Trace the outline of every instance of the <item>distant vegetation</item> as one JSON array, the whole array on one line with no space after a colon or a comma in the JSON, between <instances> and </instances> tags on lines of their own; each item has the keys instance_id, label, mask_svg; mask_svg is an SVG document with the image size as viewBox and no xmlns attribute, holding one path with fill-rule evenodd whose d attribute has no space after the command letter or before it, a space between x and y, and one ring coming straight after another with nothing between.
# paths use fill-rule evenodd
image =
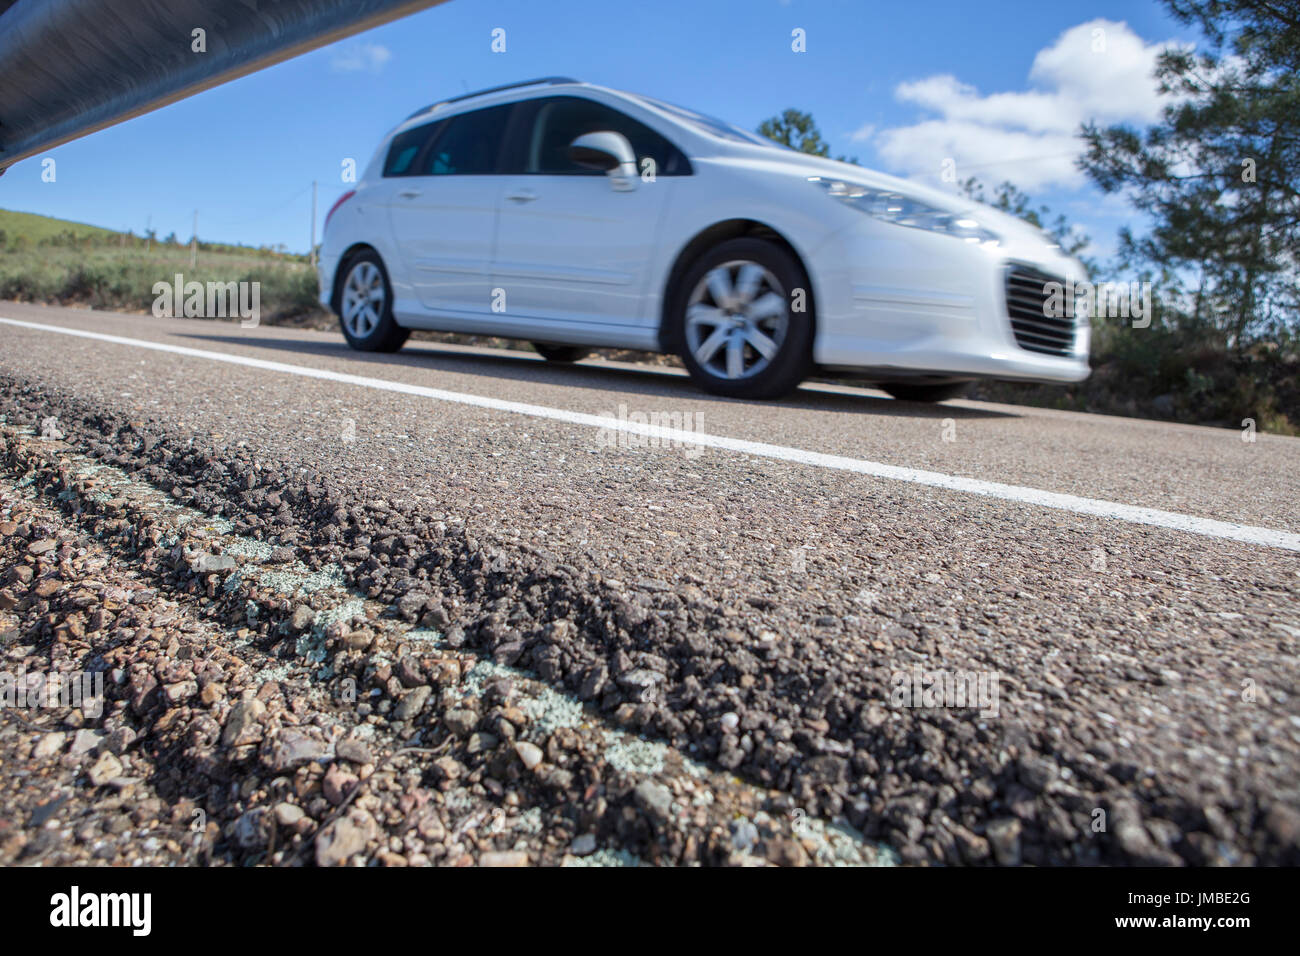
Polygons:
<instances>
[{"instance_id":1,"label":"distant vegetation","mask_svg":"<svg viewBox=\"0 0 1300 956\"><path fill-rule=\"evenodd\" d=\"M260 281L262 321L270 323L318 321L326 317L316 298L317 280L306 256L259 248L199 241L196 267L191 268L189 243L143 236L28 213L0 210L0 299L79 306L120 311L147 312L152 309L154 282L172 282L175 273L182 273L187 281Z\"/></svg>"},{"instance_id":2,"label":"distant vegetation","mask_svg":"<svg viewBox=\"0 0 1300 956\"><path fill-rule=\"evenodd\" d=\"M811 114L792 108L787 108L779 115L763 121L757 130L760 135L795 150L812 155L829 158L829 148L816 125ZM857 158L842 155L835 157L838 161L858 164Z\"/></svg>"}]
</instances>

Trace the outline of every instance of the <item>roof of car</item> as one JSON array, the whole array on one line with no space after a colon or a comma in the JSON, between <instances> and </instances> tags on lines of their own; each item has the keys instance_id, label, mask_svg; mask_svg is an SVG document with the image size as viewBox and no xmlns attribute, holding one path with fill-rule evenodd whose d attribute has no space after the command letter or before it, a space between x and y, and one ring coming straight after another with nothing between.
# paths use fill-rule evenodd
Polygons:
<instances>
[{"instance_id":1,"label":"roof of car","mask_svg":"<svg viewBox=\"0 0 1300 956\"><path fill-rule=\"evenodd\" d=\"M556 76L545 77L505 84L459 95L435 102L411 114L408 119L412 119L430 112L440 106L455 103L509 90L533 86L546 85L563 85L580 84L582 81L570 77Z\"/></svg>"},{"instance_id":2,"label":"roof of car","mask_svg":"<svg viewBox=\"0 0 1300 956\"><path fill-rule=\"evenodd\" d=\"M512 101L512 97L498 95L514 91L535 95L550 88L567 87L606 94L633 103L681 129L683 133L698 136L706 133L715 138L719 137L752 145L770 145L766 140L732 125L650 97L612 88L565 76L550 76L501 85L440 100L411 114L389 133L387 138L436 118L447 107L454 115L466 108L473 109L476 105L468 101L486 99L483 107Z\"/></svg>"}]
</instances>

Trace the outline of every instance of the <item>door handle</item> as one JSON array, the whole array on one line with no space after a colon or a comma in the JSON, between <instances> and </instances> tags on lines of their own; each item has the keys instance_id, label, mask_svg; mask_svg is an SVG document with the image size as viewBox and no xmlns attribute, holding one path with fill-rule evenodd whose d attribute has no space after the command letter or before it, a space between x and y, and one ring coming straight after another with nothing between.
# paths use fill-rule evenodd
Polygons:
<instances>
[{"instance_id":1,"label":"door handle","mask_svg":"<svg viewBox=\"0 0 1300 956\"><path fill-rule=\"evenodd\" d=\"M535 200L539 197L532 189L521 189L517 191L507 195L506 199L519 203L527 203Z\"/></svg>"},{"instance_id":2,"label":"door handle","mask_svg":"<svg viewBox=\"0 0 1300 956\"><path fill-rule=\"evenodd\" d=\"M410 199L417 198L422 195L422 190L408 189L406 190L399 191L398 196L402 198Z\"/></svg>"}]
</instances>

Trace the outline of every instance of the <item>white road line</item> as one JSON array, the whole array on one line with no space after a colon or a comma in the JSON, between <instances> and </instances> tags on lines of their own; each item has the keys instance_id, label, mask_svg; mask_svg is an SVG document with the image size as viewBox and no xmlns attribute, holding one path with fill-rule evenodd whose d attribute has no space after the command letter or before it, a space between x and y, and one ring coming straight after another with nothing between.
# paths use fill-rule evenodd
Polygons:
<instances>
[{"instance_id":1,"label":"white road line","mask_svg":"<svg viewBox=\"0 0 1300 956\"><path fill-rule=\"evenodd\" d=\"M1300 552L1300 534L1006 484L975 479L758 442L634 422L534 404L516 402L297 365L0 317L0 323L109 343L433 399L589 427L643 435L686 446L709 447L800 464L855 473L1143 525L1158 527L1243 543Z\"/></svg>"}]
</instances>

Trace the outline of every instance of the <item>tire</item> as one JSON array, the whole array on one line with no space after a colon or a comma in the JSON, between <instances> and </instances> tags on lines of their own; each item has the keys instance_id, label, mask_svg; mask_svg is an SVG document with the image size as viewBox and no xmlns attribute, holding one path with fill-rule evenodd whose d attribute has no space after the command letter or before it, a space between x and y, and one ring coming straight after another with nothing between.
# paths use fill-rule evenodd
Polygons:
<instances>
[{"instance_id":1,"label":"tire","mask_svg":"<svg viewBox=\"0 0 1300 956\"><path fill-rule=\"evenodd\" d=\"M883 384L879 387L898 400L929 403L935 403L962 396L969 390L970 382L926 385L921 384L895 383Z\"/></svg>"},{"instance_id":2,"label":"tire","mask_svg":"<svg viewBox=\"0 0 1300 956\"><path fill-rule=\"evenodd\" d=\"M345 264L339 294L337 311L343 333L351 348L361 351L376 352L394 352L400 349L409 336L410 331L398 325L393 317L391 286L381 258L374 250L365 249L352 256Z\"/></svg>"},{"instance_id":3,"label":"tire","mask_svg":"<svg viewBox=\"0 0 1300 956\"><path fill-rule=\"evenodd\" d=\"M549 363L572 363L587 357L590 353L589 349L576 346L557 345L533 342L531 346Z\"/></svg>"},{"instance_id":4,"label":"tire","mask_svg":"<svg viewBox=\"0 0 1300 956\"><path fill-rule=\"evenodd\" d=\"M688 269L672 293L669 332L690 375L705 390L723 396L748 399L778 398L794 390L810 371L814 320L805 272L793 256L775 243L755 238L738 238L724 241L707 252ZM802 289L805 311L793 312L791 299L796 289Z\"/></svg>"}]
</instances>

